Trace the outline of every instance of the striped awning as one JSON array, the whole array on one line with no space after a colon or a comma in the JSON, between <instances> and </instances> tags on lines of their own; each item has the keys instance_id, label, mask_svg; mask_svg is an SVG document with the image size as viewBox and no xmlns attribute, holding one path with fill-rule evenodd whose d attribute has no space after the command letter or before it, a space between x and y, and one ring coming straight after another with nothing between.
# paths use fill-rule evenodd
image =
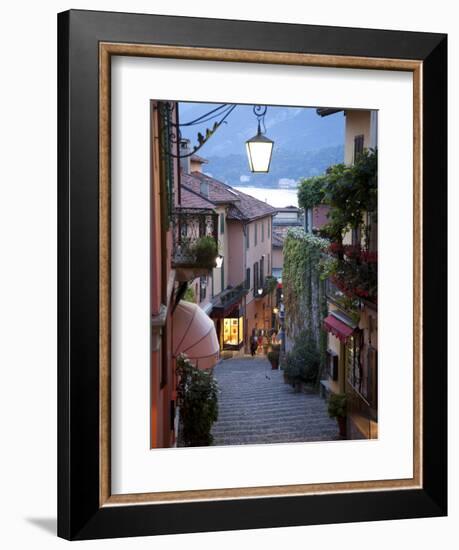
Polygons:
<instances>
[{"instance_id":1,"label":"striped awning","mask_svg":"<svg viewBox=\"0 0 459 550\"><path fill-rule=\"evenodd\" d=\"M216 333L214 323L209 317L198 305L181 300L173 314L173 356L178 357L182 352L200 369L212 368L219 361L219 342Z\"/></svg>"},{"instance_id":2,"label":"striped awning","mask_svg":"<svg viewBox=\"0 0 459 550\"><path fill-rule=\"evenodd\" d=\"M331 333L341 341L345 342L352 333L353 333L354 329L338 319L334 315L329 315L324 319L323 324L324 330Z\"/></svg>"}]
</instances>

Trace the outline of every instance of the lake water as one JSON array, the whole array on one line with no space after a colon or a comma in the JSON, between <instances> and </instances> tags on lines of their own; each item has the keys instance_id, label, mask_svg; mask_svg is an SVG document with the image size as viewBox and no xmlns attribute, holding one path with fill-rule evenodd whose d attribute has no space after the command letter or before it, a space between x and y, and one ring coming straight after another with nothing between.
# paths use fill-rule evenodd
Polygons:
<instances>
[{"instance_id":1,"label":"lake water","mask_svg":"<svg viewBox=\"0 0 459 550\"><path fill-rule=\"evenodd\" d=\"M274 207L298 206L297 189L276 189L253 187L243 187L233 186L238 190L254 197Z\"/></svg>"}]
</instances>

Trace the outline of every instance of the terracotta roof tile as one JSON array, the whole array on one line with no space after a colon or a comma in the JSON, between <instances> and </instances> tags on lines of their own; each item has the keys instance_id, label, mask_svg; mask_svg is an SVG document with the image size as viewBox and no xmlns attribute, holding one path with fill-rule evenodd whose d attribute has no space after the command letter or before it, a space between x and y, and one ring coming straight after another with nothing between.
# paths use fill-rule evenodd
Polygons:
<instances>
[{"instance_id":1,"label":"terracotta roof tile","mask_svg":"<svg viewBox=\"0 0 459 550\"><path fill-rule=\"evenodd\" d=\"M208 187L208 197L203 197L215 205L220 204L229 204L227 219L233 219L243 221L248 221L267 216L272 216L276 213L276 209L264 202L233 188L226 184L199 172L194 172L191 174L182 174L182 185L187 187L192 191L202 197L201 191L201 183L207 183Z\"/></svg>"},{"instance_id":2,"label":"terracotta roof tile","mask_svg":"<svg viewBox=\"0 0 459 550\"><path fill-rule=\"evenodd\" d=\"M199 194L195 192L183 185L182 184L181 191L181 204L180 206L188 208L213 209L215 206L215 204L206 199Z\"/></svg>"},{"instance_id":3,"label":"terracotta roof tile","mask_svg":"<svg viewBox=\"0 0 459 550\"><path fill-rule=\"evenodd\" d=\"M235 192L230 191L225 184L222 183L199 172L194 172L191 174L182 174L181 179L182 179L182 183L197 193L201 195L201 183L207 183L209 194L208 199L215 203L230 203L239 200Z\"/></svg>"},{"instance_id":4,"label":"terracotta roof tile","mask_svg":"<svg viewBox=\"0 0 459 550\"><path fill-rule=\"evenodd\" d=\"M277 210L268 204L238 190L234 190L239 195L240 202L231 207L228 213L228 219L251 220L267 216L273 216Z\"/></svg>"}]
</instances>

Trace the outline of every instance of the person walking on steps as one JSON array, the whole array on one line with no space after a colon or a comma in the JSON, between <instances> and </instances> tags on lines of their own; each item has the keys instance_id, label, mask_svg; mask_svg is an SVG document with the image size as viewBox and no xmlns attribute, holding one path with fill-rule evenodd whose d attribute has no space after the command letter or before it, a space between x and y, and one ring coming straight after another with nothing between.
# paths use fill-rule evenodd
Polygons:
<instances>
[{"instance_id":1,"label":"person walking on steps","mask_svg":"<svg viewBox=\"0 0 459 550\"><path fill-rule=\"evenodd\" d=\"M250 349L252 357L255 356L257 349L258 345L258 341L257 336L256 337L254 330L251 337L250 348Z\"/></svg>"}]
</instances>

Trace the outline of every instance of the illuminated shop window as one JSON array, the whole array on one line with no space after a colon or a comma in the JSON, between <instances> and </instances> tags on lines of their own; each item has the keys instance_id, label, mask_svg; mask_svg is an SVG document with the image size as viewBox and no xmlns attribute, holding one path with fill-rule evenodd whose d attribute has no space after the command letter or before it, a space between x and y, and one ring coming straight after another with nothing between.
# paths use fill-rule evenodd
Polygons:
<instances>
[{"instance_id":1,"label":"illuminated shop window","mask_svg":"<svg viewBox=\"0 0 459 550\"><path fill-rule=\"evenodd\" d=\"M243 317L229 318L225 318L223 325L223 349L238 349L242 346L243 340Z\"/></svg>"}]
</instances>

